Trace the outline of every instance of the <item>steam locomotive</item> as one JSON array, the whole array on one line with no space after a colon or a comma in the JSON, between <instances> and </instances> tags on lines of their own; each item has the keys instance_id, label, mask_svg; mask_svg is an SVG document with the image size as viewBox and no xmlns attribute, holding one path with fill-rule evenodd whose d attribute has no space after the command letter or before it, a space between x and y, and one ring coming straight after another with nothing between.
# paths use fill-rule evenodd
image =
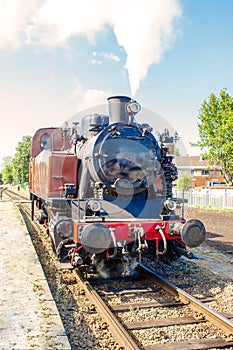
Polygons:
<instances>
[{"instance_id":1,"label":"steam locomotive","mask_svg":"<svg viewBox=\"0 0 233 350\"><path fill-rule=\"evenodd\" d=\"M37 218L46 228L58 258L62 263L68 262L72 268L78 267L85 270L97 268L99 264L108 264L120 262L123 276L131 275L131 260L140 260L143 254L156 261L170 262L184 255L191 258L192 254L188 248L196 247L204 241L206 232L203 223L197 220L186 221L177 209L181 204L181 200L172 196L173 183L178 177L177 167L173 164L175 136L170 136L167 128L161 134L153 135L150 125L137 123L134 116L142 109L139 103L126 96L112 96L108 100L109 115L93 113L83 116L79 125L75 120L71 126L66 122L62 127L39 129L32 139L29 184L33 218L36 206L39 211Z\"/></svg>"}]
</instances>

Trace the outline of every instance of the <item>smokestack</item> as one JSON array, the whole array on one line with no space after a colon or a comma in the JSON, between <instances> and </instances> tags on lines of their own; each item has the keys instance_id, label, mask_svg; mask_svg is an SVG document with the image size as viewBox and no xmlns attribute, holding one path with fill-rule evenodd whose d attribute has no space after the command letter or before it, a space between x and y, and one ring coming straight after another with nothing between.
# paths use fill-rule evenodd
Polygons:
<instances>
[{"instance_id":1,"label":"smokestack","mask_svg":"<svg viewBox=\"0 0 233 350\"><path fill-rule=\"evenodd\" d=\"M131 100L132 99L126 96L113 96L108 98L109 109L110 123L114 123L119 122L127 124L129 121L129 115L128 115L126 110L126 106Z\"/></svg>"}]
</instances>

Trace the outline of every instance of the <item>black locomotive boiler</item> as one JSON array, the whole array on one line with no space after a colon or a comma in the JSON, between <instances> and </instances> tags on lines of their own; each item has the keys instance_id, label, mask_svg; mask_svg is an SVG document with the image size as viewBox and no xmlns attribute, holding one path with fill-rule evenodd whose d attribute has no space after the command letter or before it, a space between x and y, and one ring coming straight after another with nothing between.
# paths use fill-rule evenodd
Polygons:
<instances>
[{"instance_id":1,"label":"black locomotive boiler","mask_svg":"<svg viewBox=\"0 0 233 350\"><path fill-rule=\"evenodd\" d=\"M172 196L173 182L178 178L177 168L173 163L174 137L170 136L167 129L156 137L148 124L138 124L135 118L141 107L135 100L125 96L116 96L108 98L109 115L95 113L83 116L80 124L76 121L70 126L66 122L63 127L39 129L32 138L29 186L33 213L35 203L39 211L39 221L46 227L51 238L54 249L61 262L69 262L71 266L86 269L121 261L123 275L130 275L130 260L140 260L142 255L147 255L156 262L160 260L166 262L177 259L182 255L191 256L189 249L202 243L205 238L205 228L199 220L187 221L175 210L180 201Z\"/></svg>"}]
</instances>

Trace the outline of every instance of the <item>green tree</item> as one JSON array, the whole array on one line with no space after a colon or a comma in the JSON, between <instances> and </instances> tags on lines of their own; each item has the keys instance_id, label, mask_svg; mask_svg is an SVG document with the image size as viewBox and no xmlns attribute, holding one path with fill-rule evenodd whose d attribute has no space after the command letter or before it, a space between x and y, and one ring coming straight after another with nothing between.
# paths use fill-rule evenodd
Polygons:
<instances>
[{"instance_id":1,"label":"green tree","mask_svg":"<svg viewBox=\"0 0 233 350\"><path fill-rule=\"evenodd\" d=\"M12 157L10 156L8 156L3 158L3 162L2 177L4 183L7 184L12 183L14 178L13 172L12 161Z\"/></svg>"},{"instance_id":2,"label":"green tree","mask_svg":"<svg viewBox=\"0 0 233 350\"><path fill-rule=\"evenodd\" d=\"M176 185L178 190L182 191L182 216L184 219L184 203L188 201L185 201L185 192L189 190L192 180L193 179L191 175L190 176L183 174L181 174L177 180Z\"/></svg>"},{"instance_id":3,"label":"green tree","mask_svg":"<svg viewBox=\"0 0 233 350\"><path fill-rule=\"evenodd\" d=\"M14 176L14 180L17 182L22 183L28 183L29 169L30 154L31 140L31 136L24 136L20 142L18 144L16 148L16 152L13 158L12 163Z\"/></svg>"},{"instance_id":4,"label":"green tree","mask_svg":"<svg viewBox=\"0 0 233 350\"><path fill-rule=\"evenodd\" d=\"M176 146L174 149L174 154L177 158L178 157L180 156L180 152L178 148Z\"/></svg>"},{"instance_id":5,"label":"green tree","mask_svg":"<svg viewBox=\"0 0 233 350\"><path fill-rule=\"evenodd\" d=\"M200 122L198 123L199 135L200 140L195 145L205 150L205 158L209 160L209 165L217 165L221 167L225 181L229 185L233 185L233 98L228 94L226 89L220 90L219 98L212 93L207 100L203 101L198 116Z\"/></svg>"},{"instance_id":6,"label":"green tree","mask_svg":"<svg viewBox=\"0 0 233 350\"><path fill-rule=\"evenodd\" d=\"M176 186L178 190L187 191L189 190L192 180L192 176L190 176L182 174L181 177L180 175L177 181Z\"/></svg>"}]
</instances>

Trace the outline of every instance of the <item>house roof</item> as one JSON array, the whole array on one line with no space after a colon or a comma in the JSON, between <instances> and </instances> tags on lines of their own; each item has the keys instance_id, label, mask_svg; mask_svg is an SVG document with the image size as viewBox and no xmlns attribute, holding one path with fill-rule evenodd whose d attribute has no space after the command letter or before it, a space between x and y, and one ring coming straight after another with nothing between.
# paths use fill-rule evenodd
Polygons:
<instances>
[{"instance_id":1,"label":"house roof","mask_svg":"<svg viewBox=\"0 0 233 350\"><path fill-rule=\"evenodd\" d=\"M190 168L195 168L204 169L208 167L209 165L208 160L203 160L202 155L198 156L179 156L174 158L174 162L177 167L179 168L183 167Z\"/></svg>"}]
</instances>

